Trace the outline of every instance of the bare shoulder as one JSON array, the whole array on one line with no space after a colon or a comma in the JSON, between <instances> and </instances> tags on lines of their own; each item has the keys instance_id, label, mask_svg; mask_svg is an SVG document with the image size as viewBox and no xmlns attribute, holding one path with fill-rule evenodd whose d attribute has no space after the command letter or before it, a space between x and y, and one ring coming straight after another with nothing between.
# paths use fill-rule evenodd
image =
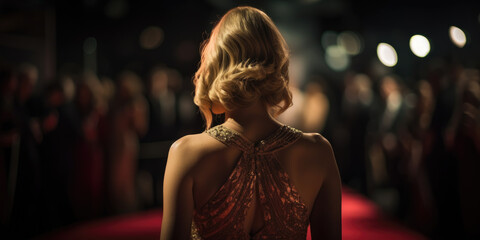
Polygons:
<instances>
[{"instance_id":1,"label":"bare shoulder","mask_svg":"<svg viewBox=\"0 0 480 240\"><path fill-rule=\"evenodd\" d=\"M305 144L308 145L312 145L312 147L314 147L318 150L326 150L331 149L331 145L329 141L322 135L318 133L303 133L302 137L300 140L300 142Z\"/></svg>"},{"instance_id":2,"label":"bare shoulder","mask_svg":"<svg viewBox=\"0 0 480 240\"><path fill-rule=\"evenodd\" d=\"M297 147L299 147L309 155L310 155L323 158L328 157L333 154L333 151L330 143L325 137L318 133L303 133L302 137L297 142Z\"/></svg>"},{"instance_id":3,"label":"bare shoulder","mask_svg":"<svg viewBox=\"0 0 480 240\"><path fill-rule=\"evenodd\" d=\"M317 170L317 171L328 172L330 168L334 166L336 167L336 163L334 155L331 144L325 137L318 133L303 133L302 137L293 145L293 150L298 153L296 160L307 166Z\"/></svg>"},{"instance_id":4,"label":"bare shoulder","mask_svg":"<svg viewBox=\"0 0 480 240\"><path fill-rule=\"evenodd\" d=\"M193 168L197 164L206 156L221 149L224 145L214 139L205 133L201 133L197 134L187 135L175 141L171 146L169 151L168 162L179 162L183 167L188 168Z\"/></svg>"},{"instance_id":5,"label":"bare shoulder","mask_svg":"<svg viewBox=\"0 0 480 240\"><path fill-rule=\"evenodd\" d=\"M169 159L173 157L184 164L193 164L197 162L205 156L223 147L224 145L216 140L205 133L200 133L198 134L193 134L184 136L180 138L176 141L170 147L169 155Z\"/></svg>"},{"instance_id":6,"label":"bare shoulder","mask_svg":"<svg viewBox=\"0 0 480 240\"><path fill-rule=\"evenodd\" d=\"M180 138L173 143L170 148L169 155L173 154L176 155L180 155L188 157L189 153L189 152L198 153L203 150L201 142L204 141L207 137L204 133L201 133L197 134L187 135ZM196 155L197 154L192 154L192 157Z\"/></svg>"}]
</instances>

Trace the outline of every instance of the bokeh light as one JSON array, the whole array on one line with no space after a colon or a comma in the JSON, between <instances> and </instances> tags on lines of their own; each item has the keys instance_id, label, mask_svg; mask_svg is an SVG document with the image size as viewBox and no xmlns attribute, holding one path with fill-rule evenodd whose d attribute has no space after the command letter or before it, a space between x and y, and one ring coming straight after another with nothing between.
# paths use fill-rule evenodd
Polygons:
<instances>
[{"instance_id":1,"label":"bokeh light","mask_svg":"<svg viewBox=\"0 0 480 240\"><path fill-rule=\"evenodd\" d=\"M396 65L398 60L396 51L395 50L392 46L386 43L380 43L377 47L377 55L379 59L385 66L392 67Z\"/></svg>"},{"instance_id":2,"label":"bokeh light","mask_svg":"<svg viewBox=\"0 0 480 240\"><path fill-rule=\"evenodd\" d=\"M363 49L361 38L355 33L350 31L347 31L340 33L338 37L337 42L338 45L343 47L347 53L351 55L355 55L359 54L362 50L362 47Z\"/></svg>"},{"instance_id":3,"label":"bokeh light","mask_svg":"<svg viewBox=\"0 0 480 240\"><path fill-rule=\"evenodd\" d=\"M459 28L455 26L451 26L449 30L449 34L452 41L457 47L462 48L465 46L466 42L466 36L464 32Z\"/></svg>"},{"instance_id":4,"label":"bokeh light","mask_svg":"<svg viewBox=\"0 0 480 240\"><path fill-rule=\"evenodd\" d=\"M328 66L332 69L336 71L342 71L346 69L349 65L350 62L346 50L341 46L334 45L332 46L327 47L325 57L326 62Z\"/></svg>"},{"instance_id":5,"label":"bokeh light","mask_svg":"<svg viewBox=\"0 0 480 240\"><path fill-rule=\"evenodd\" d=\"M156 26L149 26L151 27L147 27L145 30L144 29L140 35L139 42L141 47L145 49L154 49L158 47L163 41L164 37L164 33L162 29Z\"/></svg>"},{"instance_id":6,"label":"bokeh light","mask_svg":"<svg viewBox=\"0 0 480 240\"><path fill-rule=\"evenodd\" d=\"M410 48L413 53L417 56L422 58L426 56L430 51L430 44L427 38L421 35L415 35L410 38Z\"/></svg>"}]
</instances>

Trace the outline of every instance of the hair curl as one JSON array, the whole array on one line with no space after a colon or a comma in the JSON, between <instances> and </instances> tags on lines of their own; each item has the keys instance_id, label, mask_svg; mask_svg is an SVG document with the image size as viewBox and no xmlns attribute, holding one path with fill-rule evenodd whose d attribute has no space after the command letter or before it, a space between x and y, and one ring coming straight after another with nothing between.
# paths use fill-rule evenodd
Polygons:
<instances>
[{"instance_id":1,"label":"hair curl","mask_svg":"<svg viewBox=\"0 0 480 240\"><path fill-rule=\"evenodd\" d=\"M213 103L220 103L228 112L239 108L246 107L258 100L273 108L273 114L280 114L292 105L292 97L288 87L289 78L288 73L289 56L287 44L272 20L264 12L252 7L236 7L225 14L213 29L211 35L202 45L200 66L194 77L195 91L194 103L200 108L206 121L207 129L211 127L212 119L211 107Z\"/></svg>"}]
</instances>

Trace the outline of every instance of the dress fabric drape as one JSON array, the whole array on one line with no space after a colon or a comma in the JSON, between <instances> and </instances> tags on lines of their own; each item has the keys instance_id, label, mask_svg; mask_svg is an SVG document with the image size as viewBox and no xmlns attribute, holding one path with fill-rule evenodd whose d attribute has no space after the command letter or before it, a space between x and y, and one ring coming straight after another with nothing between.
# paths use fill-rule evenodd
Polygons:
<instances>
[{"instance_id":1,"label":"dress fabric drape","mask_svg":"<svg viewBox=\"0 0 480 240\"><path fill-rule=\"evenodd\" d=\"M206 204L195 210L192 225L192 239L290 239L306 239L308 224L308 211L297 190L280 164L277 157L278 151L293 144L302 136L302 132L289 126L282 126L267 138L256 143L252 143L240 134L222 125L220 125L205 131L212 137L228 146L239 148L242 153L233 170L225 183L209 200ZM245 219L248 209L255 200L262 210L264 226L252 236L244 230Z\"/></svg>"}]
</instances>

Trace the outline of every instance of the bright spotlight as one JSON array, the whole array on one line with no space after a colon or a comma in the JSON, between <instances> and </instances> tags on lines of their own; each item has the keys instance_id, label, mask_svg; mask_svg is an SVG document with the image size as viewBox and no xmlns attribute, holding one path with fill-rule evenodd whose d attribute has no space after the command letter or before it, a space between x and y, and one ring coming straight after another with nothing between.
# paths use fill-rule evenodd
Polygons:
<instances>
[{"instance_id":1,"label":"bright spotlight","mask_svg":"<svg viewBox=\"0 0 480 240\"><path fill-rule=\"evenodd\" d=\"M422 58L426 56L430 51L430 44L427 38L421 35L415 35L410 38L410 48L413 53L417 56Z\"/></svg>"},{"instance_id":2,"label":"bright spotlight","mask_svg":"<svg viewBox=\"0 0 480 240\"><path fill-rule=\"evenodd\" d=\"M465 46L466 42L466 36L464 32L459 28L455 26L451 26L449 30L450 37L452 41L457 47L462 48Z\"/></svg>"},{"instance_id":3,"label":"bright spotlight","mask_svg":"<svg viewBox=\"0 0 480 240\"><path fill-rule=\"evenodd\" d=\"M380 43L377 47L377 55L379 59L385 66L392 67L396 65L398 60L396 51L395 50L392 46L386 43Z\"/></svg>"}]
</instances>

